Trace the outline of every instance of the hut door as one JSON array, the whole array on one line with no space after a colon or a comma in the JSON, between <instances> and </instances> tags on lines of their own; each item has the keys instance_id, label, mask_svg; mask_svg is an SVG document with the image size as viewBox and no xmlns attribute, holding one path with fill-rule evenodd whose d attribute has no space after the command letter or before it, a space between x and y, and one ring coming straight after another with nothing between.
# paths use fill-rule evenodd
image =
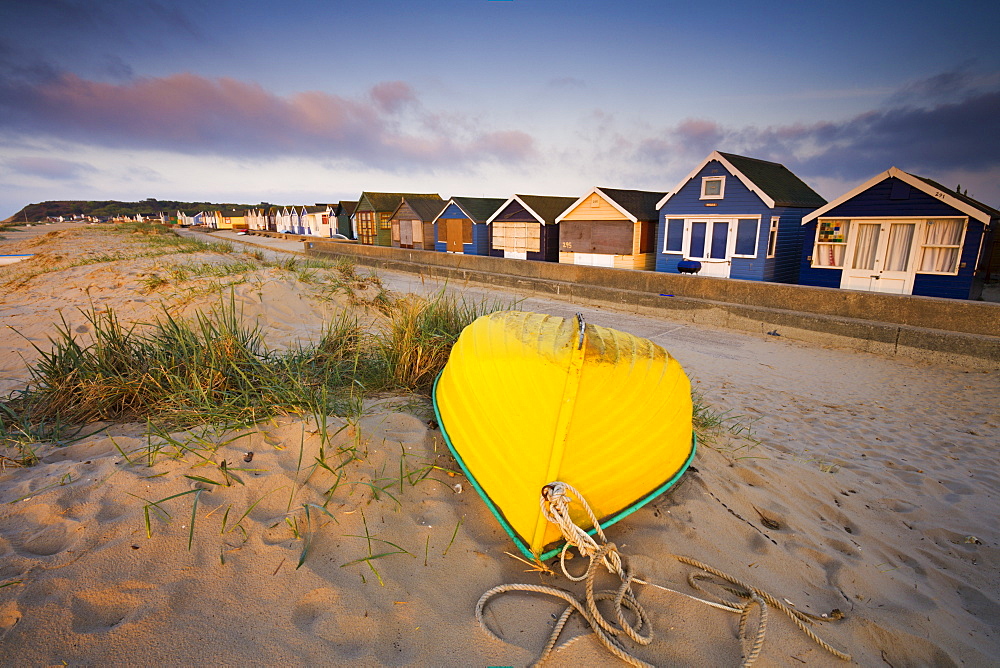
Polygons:
<instances>
[{"instance_id":1,"label":"hut door","mask_svg":"<svg viewBox=\"0 0 1000 668\"><path fill-rule=\"evenodd\" d=\"M689 224L686 254L688 258L700 261L703 265L699 275L728 278L730 274L731 261L730 236L730 226L733 221L727 220L712 220L704 221L692 220Z\"/></svg>"},{"instance_id":2,"label":"hut door","mask_svg":"<svg viewBox=\"0 0 1000 668\"><path fill-rule=\"evenodd\" d=\"M447 229L447 252L463 253L463 219L446 219Z\"/></svg>"},{"instance_id":3,"label":"hut door","mask_svg":"<svg viewBox=\"0 0 1000 668\"><path fill-rule=\"evenodd\" d=\"M405 220L399 220L400 247L411 248L413 245L413 235L412 230L413 230L411 221Z\"/></svg>"},{"instance_id":4,"label":"hut door","mask_svg":"<svg viewBox=\"0 0 1000 668\"><path fill-rule=\"evenodd\" d=\"M917 223L911 222L877 221L866 222L852 221L847 243L845 264L840 288L899 294L911 294L915 275L914 266L916 231Z\"/></svg>"}]
</instances>

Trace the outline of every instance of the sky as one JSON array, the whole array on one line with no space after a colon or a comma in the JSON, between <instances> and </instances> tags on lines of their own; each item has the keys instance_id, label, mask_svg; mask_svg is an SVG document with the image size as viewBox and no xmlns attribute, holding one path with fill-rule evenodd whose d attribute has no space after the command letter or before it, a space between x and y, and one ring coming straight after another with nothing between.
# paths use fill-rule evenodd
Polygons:
<instances>
[{"instance_id":1,"label":"sky","mask_svg":"<svg viewBox=\"0 0 1000 668\"><path fill-rule=\"evenodd\" d=\"M669 191L714 150L780 162L829 200L893 166L967 191L970 196L1000 209L1000 4L862 1L688 3L669 0L453 0L363 1L149 0L0 0L0 220L32 202L48 200L168 200L292 204L356 200L363 190L499 197L520 193L583 197L593 186Z\"/></svg>"}]
</instances>

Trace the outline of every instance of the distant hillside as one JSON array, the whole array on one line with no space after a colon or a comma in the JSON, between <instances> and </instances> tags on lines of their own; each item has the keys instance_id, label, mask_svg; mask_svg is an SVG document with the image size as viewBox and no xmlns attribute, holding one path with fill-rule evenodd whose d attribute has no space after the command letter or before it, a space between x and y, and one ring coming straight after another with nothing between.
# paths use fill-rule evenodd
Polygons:
<instances>
[{"instance_id":1,"label":"distant hillside","mask_svg":"<svg viewBox=\"0 0 1000 668\"><path fill-rule=\"evenodd\" d=\"M185 202L165 200L148 199L140 202L104 201L48 201L30 204L3 222L33 222L42 221L49 217L83 215L112 218L118 216L153 215L162 212L170 214L179 210L193 214L203 210L219 210L229 208L244 208L266 206L272 206L268 203L248 204L198 202Z\"/></svg>"}]
</instances>

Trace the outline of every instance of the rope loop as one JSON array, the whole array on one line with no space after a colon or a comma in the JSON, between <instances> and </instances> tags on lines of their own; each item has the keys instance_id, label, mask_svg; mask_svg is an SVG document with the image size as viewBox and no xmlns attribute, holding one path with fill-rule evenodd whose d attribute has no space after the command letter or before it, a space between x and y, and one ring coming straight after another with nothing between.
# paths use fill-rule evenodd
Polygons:
<instances>
[{"instance_id":1,"label":"rope loop","mask_svg":"<svg viewBox=\"0 0 1000 668\"><path fill-rule=\"evenodd\" d=\"M682 593L639 579L632 571L627 560L606 537L596 516L581 494L569 484L558 481L545 485L541 490L540 506L544 517L558 527L565 540L560 556L560 568L570 581L585 582L585 594L582 600L567 590L544 585L514 584L496 586L483 594L476 606L476 617L482 628L493 638L501 640L485 623L484 612L486 605L494 596L513 591L541 593L561 599L567 603L535 665L540 665L552 654L576 639L557 644L565 626L573 614L580 614L603 646L616 657L631 665L647 667L651 665L632 655L625 647L620 636L624 635L640 646L650 645L654 637L651 622L632 589L632 584L643 584L674 593ZM670 556L703 572L689 572L688 581L693 590L709 593L698 583L716 577L730 584L712 583L741 599L736 603L714 596L715 602L683 594L715 608L739 614L738 635L742 648L742 667L749 668L757 660L761 652L766 632L769 606L782 611L812 640L839 659L851 661L851 656L836 649L821 639L806 626L819 618L794 609L767 593L694 559L675 554ZM585 573L578 576L571 575L566 564L566 554L572 546L589 560ZM594 588L598 564L621 580L616 590L598 590ZM571 520L570 507L572 502L580 503L593 528L593 536ZM599 601L612 601L612 620L597 607ZM755 631L749 632L754 609L758 611Z\"/></svg>"}]
</instances>

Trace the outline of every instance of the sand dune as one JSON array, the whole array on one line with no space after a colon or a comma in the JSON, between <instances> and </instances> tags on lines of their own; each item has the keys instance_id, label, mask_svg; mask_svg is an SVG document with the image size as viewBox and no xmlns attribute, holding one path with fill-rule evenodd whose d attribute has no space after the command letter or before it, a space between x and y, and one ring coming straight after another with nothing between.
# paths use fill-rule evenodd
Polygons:
<instances>
[{"instance_id":1,"label":"sand dune","mask_svg":"<svg viewBox=\"0 0 1000 668\"><path fill-rule=\"evenodd\" d=\"M352 415L326 417L287 416L225 434L206 426L150 437L143 424L89 425L94 434L70 445L36 443L39 464L0 472L0 665L109 664L527 665L537 657L562 606L545 598L513 594L491 603L485 619L507 642L490 639L472 615L481 593L498 584L530 581L581 590L560 576L538 574L504 554L513 546L453 462L432 422L427 399L370 399ZM692 568L668 557L678 553L706 562L817 615L839 617L814 626L816 633L863 665L989 665L1000 655L1000 603L996 447L1000 440L1000 376L815 347L538 299L524 299L522 308L564 315L583 309L588 320L652 338L676 355L708 403L746 429L704 443L682 484L607 531L645 579L694 595L685 580ZM61 316L84 337L87 324L78 309L112 307L123 321L150 321L165 308L182 316L213 302L218 294L171 286L150 289L152 274L166 275L172 262L231 262L230 256L142 257L69 267L86 253L112 253L128 242L69 225L7 233L3 252L38 252L31 260L0 268L0 313L8 326L0 353L0 391L24 387L30 365ZM739 665L738 618L678 595L645 588L639 591L657 638L634 654L657 665ZM341 298L317 295L287 272L265 268L231 289L247 317L258 320L275 347L313 340L334 313L351 306ZM759 666L843 665L773 610ZM557 652L552 665L606 665L612 660L590 635ZM439 286L386 272L382 279L392 289L434 291ZM342 457L340 475L313 465L320 448Z\"/></svg>"}]
</instances>

